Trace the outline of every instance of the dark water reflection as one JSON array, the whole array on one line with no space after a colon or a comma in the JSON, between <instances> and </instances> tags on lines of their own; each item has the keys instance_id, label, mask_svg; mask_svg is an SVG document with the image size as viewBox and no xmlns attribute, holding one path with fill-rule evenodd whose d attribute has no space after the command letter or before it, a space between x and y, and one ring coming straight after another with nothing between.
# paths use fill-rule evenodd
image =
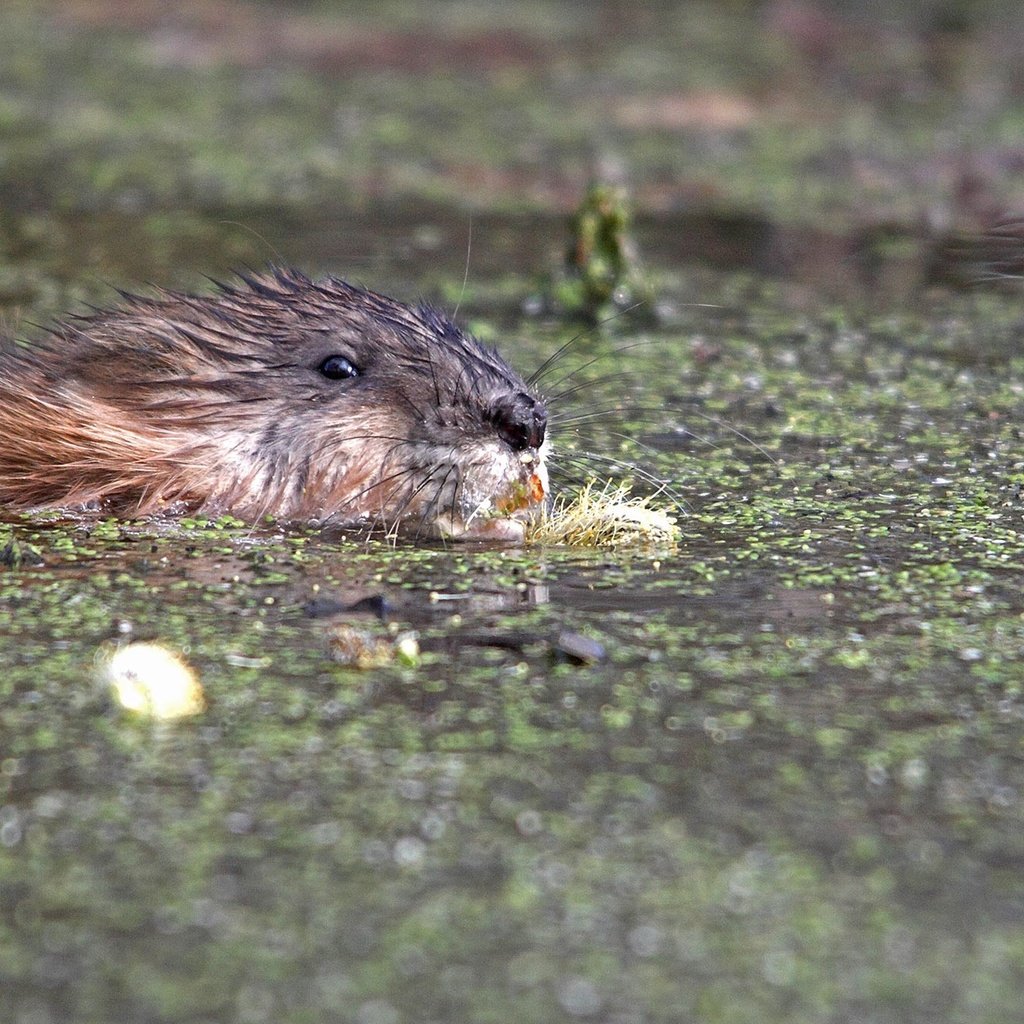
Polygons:
<instances>
[{"instance_id":1,"label":"dark water reflection","mask_svg":"<svg viewBox=\"0 0 1024 1024\"><path fill-rule=\"evenodd\" d=\"M543 270L555 266L564 246L567 218L557 214L528 214L481 211L462 213L421 203L392 203L380 206L299 211L227 209L198 216L184 212L142 215L104 211L51 215L11 212L0 214L0 249L14 262L0 279L0 300L15 311L60 312L72 298L111 302L111 285L146 282L202 287L205 274L223 278L227 270L275 262L328 271L371 284L384 281L410 297L446 295L467 272L467 287L455 286L465 301L487 292L487 311L520 307L524 297L509 286L518 277L532 278L538 287ZM1017 227L972 238L892 228L842 232L780 225L756 216L681 210L642 216L635 225L644 250L660 266L692 265L744 271L788 282L789 297L811 305L837 300L877 308L918 305L929 287L942 284L997 286L1001 275L1019 274L1021 242Z\"/></svg>"}]
</instances>

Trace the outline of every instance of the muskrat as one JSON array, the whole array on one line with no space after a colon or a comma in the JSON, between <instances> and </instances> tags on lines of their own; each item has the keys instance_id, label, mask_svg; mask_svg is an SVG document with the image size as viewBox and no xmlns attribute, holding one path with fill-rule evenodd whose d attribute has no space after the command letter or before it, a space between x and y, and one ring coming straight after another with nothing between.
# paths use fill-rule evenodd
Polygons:
<instances>
[{"instance_id":1,"label":"muskrat","mask_svg":"<svg viewBox=\"0 0 1024 1024\"><path fill-rule=\"evenodd\" d=\"M7 341L0 345L0 504L16 509L87 507L125 516L187 511L230 512L254 522L263 518L410 527L432 536L522 539L528 517L548 500L546 406L509 364L430 306L412 307L332 277L316 281L293 269L270 268L201 296L161 290L151 297L122 293L122 305L58 321L44 338L27 345Z\"/></svg>"}]
</instances>

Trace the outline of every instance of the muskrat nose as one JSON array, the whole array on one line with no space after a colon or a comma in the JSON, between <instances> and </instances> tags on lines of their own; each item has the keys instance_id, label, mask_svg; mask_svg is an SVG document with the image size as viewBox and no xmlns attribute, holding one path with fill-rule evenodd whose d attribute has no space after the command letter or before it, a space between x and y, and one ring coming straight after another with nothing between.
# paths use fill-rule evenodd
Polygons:
<instances>
[{"instance_id":1,"label":"muskrat nose","mask_svg":"<svg viewBox=\"0 0 1024 1024\"><path fill-rule=\"evenodd\" d=\"M513 395L505 395L495 401L488 412L488 417L495 426L500 437L516 452L532 448L539 448L543 443L546 429L547 413L544 405L526 393L520 392Z\"/></svg>"}]
</instances>

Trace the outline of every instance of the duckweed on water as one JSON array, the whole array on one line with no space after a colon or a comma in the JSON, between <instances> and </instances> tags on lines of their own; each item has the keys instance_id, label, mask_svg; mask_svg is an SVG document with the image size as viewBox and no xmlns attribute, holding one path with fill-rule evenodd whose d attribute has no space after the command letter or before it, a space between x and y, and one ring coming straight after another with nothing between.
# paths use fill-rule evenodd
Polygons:
<instances>
[{"instance_id":1,"label":"duckweed on water","mask_svg":"<svg viewBox=\"0 0 1024 1024\"><path fill-rule=\"evenodd\" d=\"M916 1022L1011 1019L1019 1005L1021 792L1024 523L1017 424L1024 405L1005 360L963 376L927 331L807 322L801 334L781 303L701 311L701 335L721 353L709 363L685 359L691 335L677 326L636 351L631 370L648 381L647 415L593 427L592 447L648 468L687 498L674 550L402 545L271 525L87 523L26 516L6 523L4 537L39 556L0 570L0 956L2 1013L42 1007L55 1019L250 1019L260 1006L295 1024L341 1006L344 1018L506 1020L511 992L520 1018L540 1024L602 1014L621 1018L806 1021L878 1010ZM164 641L201 675L210 707L202 716L154 732L115 714L91 677L96 650L116 641ZM329 633L338 624L379 637L416 630L421 658L356 672L331 659ZM991 302L971 344L997 352L1017 310ZM606 654L583 665L558 656L562 635L584 636ZM594 404L622 399L619 383L587 395ZM315 600L336 610L328 617L309 613Z\"/></svg>"}]
</instances>

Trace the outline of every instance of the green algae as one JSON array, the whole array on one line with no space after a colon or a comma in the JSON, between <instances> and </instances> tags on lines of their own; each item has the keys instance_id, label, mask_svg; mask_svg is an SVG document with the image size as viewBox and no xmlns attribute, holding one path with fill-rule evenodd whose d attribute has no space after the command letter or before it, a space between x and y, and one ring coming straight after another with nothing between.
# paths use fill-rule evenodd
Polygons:
<instances>
[{"instance_id":1,"label":"green algae","mask_svg":"<svg viewBox=\"0 0 1024 1024\"><path fill-rule=\"evenodd\" d=\"M590 185L571 219L567 249L561 266L557 268L546 290L556 309L595 325L612 316L615 311L649 302L653 295L642 275L636 243L632 236L632 218L625 189L604 182L595 182Z\"/></svg>"}]
</instances>

